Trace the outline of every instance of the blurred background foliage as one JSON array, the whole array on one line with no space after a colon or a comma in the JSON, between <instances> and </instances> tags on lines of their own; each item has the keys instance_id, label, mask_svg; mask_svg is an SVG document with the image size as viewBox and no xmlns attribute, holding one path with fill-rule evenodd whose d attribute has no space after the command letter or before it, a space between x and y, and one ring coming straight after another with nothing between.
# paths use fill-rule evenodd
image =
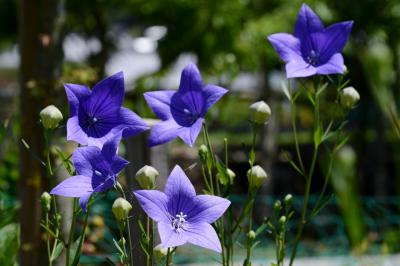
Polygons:
<instances>
[{"instance_id":1,"label":"blurred background foliage","mask_svg":"<svg viewBox=\"0 0 400 266\"><path fill-rule=\"evenodd\" d=\"M247 106L257 99L267 100L273 108L274 120L266 129L258 145L258 158L270 173L271 181L263 193L273 198L288 192L302 194L303 183L282 156L283 152L293 152L293 145L290 130L290 109L282 91L283 65L272 47L266 40L267 35L278 32L292 32L298 11L303 1L285 0L201 0L197 1L183 0L66 0L59 2L63 21L61 35L62 48L59 52L63 58L62 71L53 90L57 96L57 103L67 115L67 107L62 85L65 82L92 85L105 76L124 70L127 89L127 105L144 117L154 117L142 99L141 93L148 90L178 88L180 71L189 60L197 62L206 83L215 83L229 88L232 92L208 114L214 131L212 137L216 146L222 146L221 136L229 135L232 167L243 178L246 155L239 151L248 139ZM331 189L336 198L324 213L340 214L346 245L362 252L368 251L369 244L378 244L382 253L400 252L399 216L400 206L392 201L400 195L400 121L399 117L400 81L400 0L371 0L335 1L306 1L320 16L326 25L345 20L355 20L350 41L343 52L349 73L350 84L360 92L361 102L350 114L346 130L352 134L349 145L335 160ZM1 124L0 135L0 237L4 229L19 233L16 213L18 206L17 192L19 161L18 149L20 130L19 117L23 115L18 112L18 96L20 92L18 82L18 16L22 0L0 0L0 9L0 120ZM307 105L298 108L302 132L300 139L306 155L310 147L309 128L313 121ZM182 146L174 142L170 151L170 162L183 161L188 165L196 159ZM370 212L363 202L364 197L378 200L383 212ZM5 243L19 238L0 238L0 254L4 254ZM371 226L371 220L387 221L380 227ZM326 112L332 114L332 107L327 100ZM319 191L322 179L312 188ZM309 232L310 239L322 240Z\"/></svg>"}]
</instances>

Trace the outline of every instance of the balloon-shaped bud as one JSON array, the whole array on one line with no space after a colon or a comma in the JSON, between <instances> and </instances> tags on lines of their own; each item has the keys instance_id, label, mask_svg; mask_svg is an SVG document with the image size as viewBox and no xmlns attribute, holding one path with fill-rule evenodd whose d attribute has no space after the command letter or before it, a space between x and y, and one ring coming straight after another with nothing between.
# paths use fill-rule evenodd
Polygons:
<instances>
[{"instance_id":1,"label":"balloon-shaped bud","mask_svg":"<svg viewBox=\"0 0 400 266\"><path fill-rule=\"evenodd\" d=\"M263 101L259 101L250 105L250 120L255 123L258 124L262 124L267 123L271 115L271 110L268 104Z\"/></svg>"},{"instance_id":2,"label":"balloon-shaped bud","mask_svg":"<svg viewBox=\"0 0 400 266\"><path fill-rule=\"evenodd\" d=\"M40 112L41 122L44 128L49 129L54 129L58 127L60 121L62 121L63 117L62 113L61 112L57 107L53 105L49 105Z\"/></svg>"},{"instance_id":3,"label":"balloon-shaped bud","mask_svg":"<svg viewBox=\"0 0 400 266\"><path fill-rule=\"evenodd\" d=\"M135 178L137 182L142 189L154 189L156 185L156 179L159 175L159 173L155 168L151 166L145 165L136 173Z\"/></svg>"},{"instance_id":4,"label":"balloon-shaped bud","mask_svg":"<svg viewBox=\"0 0 400 266\"><path fill-rule=\"evenodd\" d=\"M115 217L118 221L123 221L127 219L129 213L132 208L132 206L128 201L121 197L118 197L114 202L112 206L112 211Z\"/></svg>"}]
</instances>

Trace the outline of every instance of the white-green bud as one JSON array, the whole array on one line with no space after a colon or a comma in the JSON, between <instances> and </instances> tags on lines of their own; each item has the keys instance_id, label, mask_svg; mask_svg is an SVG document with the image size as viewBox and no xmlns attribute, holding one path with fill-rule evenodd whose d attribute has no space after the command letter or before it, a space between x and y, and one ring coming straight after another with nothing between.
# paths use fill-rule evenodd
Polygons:
<instances>
[{"instance_id":1,"label":"white-green bud","mask_svg":"<svg viewBox=\"0 0 400 266\"><path fill-rule=\"evenodd\" d=\"M127 218L129 213L132 208L132 206L128 201L121 197L118 197L114 202L112 206L112 211L115 217L118 221L123 221Z\"/></svg>"},{"instance_id":2,"label":"white-green bud","mask_svg":"<svg viewBox=\"0 0 400 266\"><path fill-rule=\"evenodd\" d=\"M282 226L283 225L285 224L287 219L286 216L281 216L279 220L279 222Z\"/></svg>"},{"instance_id":3,"label":"white-green bud","mask_svg":"<svg viewBox=\"0 0 400 266\"><path fill-rule=\"evenodd\" d=\"M208 151L208 149L206 145L202 144L203 145L200 145L198 152L200 158L203 163L205 163L207 159Z\"/></svg>"},{"instance_id":4,"label":"white-green bud","mask_svg":"<svg viewBox=\"0 0 400 266\"><path fill-rule=\"evenodd\" d=\"M41 122L44 128L49 129L54 129L58 126L60 121L62 121L63 117L62 113L61 112L57 107L53 105L49 105L40 112Z\"/></svg>"},{"instance_id":5,"label":"white-green bud","mask_svg":"<svg viewBox=\"0 0 400 266\"><path fill-rule=\"evenodd\" d=\"M291 194L287 194L284 199L285 204L287 207L291 207L293 203L293 196Z\"/></svg>"},{"instance_id":6,"label":"white-green bud","mask_svg":"<svg viewBox=\"0 0 400 266\"><path fill-rule=\"evenodd\" d=\"M280 212L281 208L282 210L282 205L280 200L276 200L274 203L274 206L273 207L275 212L278 212L276 213Z\"/></svg>"},{"instance_id":7,"label":"white-green bud","mask_svg":"<svg viewBox=\"0 0 400 266\"><path fill-rule=\"evenodd\" d=\"M248 170L247 175L248 180L251 188L259 188L266 180L268 176L267 175L263 168L258 165L254 165L251 169Z\"/></svg>"},{"instance_id":8,"label":"white-green bud","mask_svg":"<svg viewBox=\"0 0 400 266\"><path fill-rule=\"evenodd\" d=\"M256 233L252 230L251 230L247 233L247 237L251 240L254 240L256 237Z\"/></svg>"},{"instance_id":9,"label":"white-green bud","mask_svg":"<svg viewBox=\"0 0 400 266\"><path fill-rule=\"evenodd\" d=\"M250 120L255 123L259 124L263 124L267 122L269 119L271 115L271 110L268 104L263 101L259 101L250 105Z\"/></svg>"},{"instance_id":10,"label":"white-green bud","mask_svg":"<svg viewBox=\"0 0 400 266\"><path fill-rule=\"evenodd\" d=\"M153 252L155 259L158 262L160 262L163 258L167 256L168 250L167 248L162 248L161 245L158 245L154 247Z\"/></svg>"},{"instance_id":11,"label":"white-green bud","mask_svg":"<svg viewBox=\"0 0 400 266\"><path fill-rule=\"evenodd\" d=\"M352 108L360 99L360 95L354 87L345 87L340 93L340 102L344 107L348 108Z\"/></svg>"},{"instance_id":12,"label":"white-green bud","mask_svg":"<svg viewBox=\"0 0 400 266\"><path fill-rule=\"evenodd\" d=\"M136 173L135 178L137 182L142 189L154 189L156 185L156 179L159 175L159 173L155 168L151 166L145 165Z\"/></svg>"},{"instance_id":13,"label":"white-green bud","mask_svg":"<svg viewBox=\"0 0 400 266\"><path fill-rule=\"evenodd\" d=\"M52 199L50 194L47 192L43 192L40 198L40 202L45 213L50 211L51 207L51 199Z\"/></svg>"},{"instance_id":14,"label":"white-green bud","mask_svg":"<svg viewBox=\"0 0 400 266\"><path fill-rule=\"evenodd\" d=\"M232 185L236 176L236 175L232 170L228 168L227 170L227 174L229 178L229 184L231 184ZM227 183L222 181L221 180L220 175L221 174L217 173L217 179L221 181L220 182L224 185L228 185L224 183Z\"/></svg>"}]
</instances>

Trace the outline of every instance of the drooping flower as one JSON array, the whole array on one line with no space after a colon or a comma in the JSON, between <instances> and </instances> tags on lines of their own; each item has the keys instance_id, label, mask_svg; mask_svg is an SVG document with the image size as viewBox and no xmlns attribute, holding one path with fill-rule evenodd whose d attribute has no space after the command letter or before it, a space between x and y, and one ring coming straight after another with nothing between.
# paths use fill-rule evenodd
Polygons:
<instances>
[{"instance_id":1,"label":"drooping flower","mask_svg":"<svg viewBox=\"0 0 400 266\"><path fill-rule=\"evenodd\" d=\"M153 146L169 142L179 136L189 147L193 145L201 129L207 110L222 97L228 90L215 85L207 85L203 87L201 75L196 65L189 63L182 72L179 89L177 91L171 90L148 92L144 94L145 99L155 114L163 121L155 125L151 132L148 145Z\"/></svg>"},{"instance_id":2,"label":"drooping flower","mask_svg":"<svg viewBox=\"0 0 400 266\"><path fill-rule=\"evenodd\" d=\"M136 114L130 110L121 106L123 102L125 92L124 85L123 72L118 73L103 80L96 84L92 90L85 86L76 84L65 84L65 88L69 103L70 113L70 117L67 123L67 140L73 140L83 145L96 146L101 148L103 144L115 134L121 131L124 138L140 133L148 129L148 125Z\"/></svg>"},{"instance_id":3,"label":"drooping flower","mask_svg":"<svg viewBox=\"0 0 400 266\"><path fill-rule=\"evenodd\" d=\"M216 221L226 210L230 204L229 200L217 196L205 195L197 195L193 186L183 171L179 166L175 166L168 179L164 191L164 193L156 190L139 190L134 192L135 195L146 214L158 223L158 230L161 241L161 247L165 248L174 247L189 243L216 251L221 253L221 244L215 231L210 224Z\"/></svg>"},{"instance_id":4,"label":"drooping flower","mask_svg":"<svg viewBox=\"0 0 400 266\"><path fill-rule=\"evenodd\" d=\"M304 77L315 75L338 74L344 73L344 64L341 52L345 46L349 37L352 27L353 21L348 21L337 23L325 28L320 19L306 4L303 4L300 10L295 27L294 35L283 33L273 34L267 37L286 65L286 70L287 78Z\"/></svg>"},{"instance_id":5,"label":"drooping flower","mask_svg":"<svg viewBox=\"0 0 400 266\"><path fill-rule=\"evenodd\" d=\"M118 146L121 139L121 133L114 136L104 144L101 150L97 146L78 147L74 152L72 156L72 161L76 170L77 175L67 178L51 190L50 194L54 194L67 197L79 197L79 201L80 205L85 212L86 208L87 202L93 192L104 192L110 189L116 184L118 175L129 162L117 155Z\"/></svg>"}]
</instances>

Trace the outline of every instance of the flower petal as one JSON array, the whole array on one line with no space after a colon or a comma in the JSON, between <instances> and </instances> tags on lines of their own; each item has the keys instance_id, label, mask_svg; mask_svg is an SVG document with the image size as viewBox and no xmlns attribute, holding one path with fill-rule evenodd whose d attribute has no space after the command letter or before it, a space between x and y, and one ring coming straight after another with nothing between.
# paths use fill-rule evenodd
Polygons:
<instances>
[{"instance_id":1,"label":"flower petal","mask_svg":"<svg viewBox=\"0 0 400 266\"><path fill-rule=\"evenodd\" d=\"M172 227L171 223L158 222L158 230L161 241L160 245L164 248L170 248L179 246L184 244L187 243L187 236L186 232L184 232L178 233L173 230Z\"/></svg>"},{"instance_id":2,"label":"flower petal","mask_svg":"<svg viewBox=\"0 0 400 266\"><path fill-rule=\"evenodd\" d=\"M320 61L325 62L329 60L334 54L339 53L343 50L349 38L353 23L353 21L346 21L344 22L337 23L328 27L324 32L317 34L319 37L317 43L320 53Z\"/></svg>"},{"instance_id":3,"label":"flower petal","mask_svg":"<svg viewBox=\"0 0 400 266\"><path fill-rule=\"evenodd\" d=\"M195 91L201 91L202 89L202 79L199 70L195 64L191 63L189 63L183 70L181 74L181 77L179 89L180 92Z\"/></svg>"},{"instance_id":4,"label":"flower petal","mask_svg":"<svg viewBox=\"0 0 400 266\"><path fill-rule=\"evenodd\" d=\"M184 196L187 198L194 198L196 195L195 189L189 179L184 172L180 166L176 165L172 171L166 183L164 191L168 198L173 199L177 199L182 196Z\"/></svg>"},{"instance_id":5,"label":"flower petal","mask_svg":"<svg viewBox=\"0 0 400 266\"><path fill-rule=\"evenodd\" d=\"M111 117L115 117L118 111L122 104L124 97L125 90L124 87L124 80L122 71L115 74L101 81L94 86L92 93L89 99L85 102L84 107L87 114L94 116L99 119L106 119Z\"/></svg>"},{"instance_id":6,"label":"flower petal","mask_svg":"<svg viewBox=\"0 0 400 266\"><path fill-rule=\"evenodd\" d=\"M212 250L221 253L221 244L217 234L212 226L205 222L200 223L188 223L185 233L188 242L192 244Z\"/></svg>"},{"instance_id":7,"label":"flower petal","mask_svg":"<svg viewBox=\"0 0 400 266\"><path fill-rule=\"evenodd\" d=\"M313 66L307 63L304 60L300 59L295 61L290 61L290 62L286 64L286 72L287 78L305 77L315 75L316 73L316 68Z\"/></svg>"},{"instance_id":8,"label":"flower petal","mask_svg":"<svg viewBox=\"0 0 400 266\"><path fill-rule=\"evenodd\" d=\"M196 122L189 127L182 127L182 128L179 132L179 136L188 146L192 147L196 140L202 128L202 125L204 120L203 118L199 118Z\"/></svg>"},{"instance_id":9,"label":"flower petal","mask_svg":"<svg viewBox=\"0 0 400 266\"><path fill-rule=\"evenodd\" d=\"M228 92L228 90L224 88L214 85L206 85L203 89L203 95L206 102L204 107L202 116L206 116L205 115L208 109L218 101L222 96Z\"/></svg>"},{"instance_id":10,"label":"flower petal","mask_svg":"<svg viewBox=\"0 0 400 266\"><path fill-rule=\"evenodd\" d=\"M270 42L283 61L288 62L292 60L296 60L297 58L301 57L300 40L292 35L291 34L281 33L276 33L278 34L273 34L267 37L267 38Z\"/></svg>"},{"instance_id":11,"label":"flower petal","mask_svg":"<svg viewBox=\"0 0 400 266\"><path fill-rule=\"evenodd\" d=\"M85 86L76 84L65 84L64 86L67 96L69 103L70 115L71 117L77 115L78 110L80 102L83 101L90 96L91 92L89 88Z\"/></svg>"},{"instance_id":12,"label":"flower petal","mask_svg":"<svg viewBox=\"0 0 400 266\"><path fill-rule=\"evenodd\" d=\"M84 195L79 198L79 204L82 209L85 214L87 210L87 202L89 201L90 197L92 194L93 193L88 193Z\"/></svg>"},{"instance_id":13,"label":"flower petal","mask_svg":"<svg viewBox=\"0 0 400 266\"><path fill-rule=\"evenodd\" d=\"M127 166L130 162L123 158L119 156L118 156L116 157L115 157L112 163L111 168L112 172L117 175L119 173Z\"/></svg>"},{"instance_id":14,"label":"flower petal","mask_svg":"<svg viewBox=\"0 0 400 266\"><path fill-rule=\"evenodd\" d=\"M204 222L211 223L215 222L218 218L222 216L231 203L230 201L224 198L216 196L208 195L199 195L195 197L193 204L194 206L191 211L187 213L189 222L192 223Z\"/></svg>"},{"instance_id":15,"label":"flower petal","mask_svg":"<svg viewBox=\"0 0 400 266\"><path fill-rule=\"evenodd\" d=\"M101 151L102 155L105 159L111 163L116 156L117 154L120 142L121 142L122 134L121 132L118 132L110 139L105 142L103 146Z\"/></svg>"},{"instance_id":16,"label":"flower petal","mask_svg":"<svg viewBox=\"0 0 400 266\"><path fill-rule=\"evenodd\" d=\"M321 31L325 28L324 27L320 19L307 4L303 4L299 12L295 27L294 35L299 38L302 42L304 40L303 39L308 37L311 33Z\"/></svg>"},{"instance_id":17,"label":"flower petal","mask_svg":"<svg viewBox=\"0 0 400 266\"><path fill-rule=\"evenodd\" d=\"M88 141L88 137L87 135L82 129L79 123L79 119L78 116L73 116L69 118L67 122L67 140L71 141L75 141L80 144L83 145L87 145Z\"/></svg>"},{"instance_id":18,"label":"flower petal","mask_svg":"<svg viewBox=\"0 0 400 266\"><path fill-rule=\"evenodd\" d=\"M127 108L121 106L120 110L118 124L119 122L118 128L122 128L123 130L123 138L126 138L143 132L149 129L149 127L145 121L135 113Z\"/></svg>"},{"instance_id":19,"label":"flower petal","mask_svg":"<svg viewBox=\"0 0 400 266\"><path fill-rule=\"evenodd\" d=\"M336 53L330 58L328 62L322 65L317 67L317 74L327 75L328 74L343 74L344 72L344 62L343 57L340 53Z\"/></svg>"},{"instance_id":20,"label":"flower petal","mask_svg":"<svg viewBox=\"0 0 400 266\"><path fill-rule=\"evenodd\" d=\"M90 177L81 175L76 175L78 176L73 176L68 178L64 180L50 191L50 194L54 194L62 196L71 197L81 197L93 192L92 183L92 181Z\"/></svg>"},{"instance_id":21,"label":"flower petal","mask_svg":"<svg viewBox=\"0 0 400 266\"><path fill-rule=\"evenodd\" d=\"M170 90L167 90L163 91L156 91L148 92L144 93L144 97L147 103L153 111L157 116L158 117L163 120L167 120L171 118L171 99L175 92L177 91Z\"/></svg>"},{"instance_id":22,"label":"flower petal","mask_svg":"<svg viewBox=\"0 0 400 266\"><path fill-rule=\"evenodd\" d=\"M168 215L167 204L168 199L166 195L160 191L154 190L138 190L133 192L144 211L149 217L158 222L171 223Z\"/></svg>"},{"instance_id":23,"label":"flower petal","mask_svg":"<svg viewBox=\"0 0 400 266\"><path fill-rule=\"evenodd\" d=\"M173 119L169 119L171 120L163 121L153 126L149 138L149 145L150 147L166 143L176 138L182 128L182 126L178 125Z\"/></svg>"},{"instance_id":24,"label":"flower petal","mask_svg":"<svg viewBox=\"0 0 400 266\"><path fill-rule=\"evenodd\" d=\"M94 166L96 165L99 160L99 157L103 157L99 148L94 146L88 146L86 147L78 147L74 152L72 156L72 161L76 170L79 175L82 175L90 177L92 176L94 170Z\"/></svg>"}]
</instances>

